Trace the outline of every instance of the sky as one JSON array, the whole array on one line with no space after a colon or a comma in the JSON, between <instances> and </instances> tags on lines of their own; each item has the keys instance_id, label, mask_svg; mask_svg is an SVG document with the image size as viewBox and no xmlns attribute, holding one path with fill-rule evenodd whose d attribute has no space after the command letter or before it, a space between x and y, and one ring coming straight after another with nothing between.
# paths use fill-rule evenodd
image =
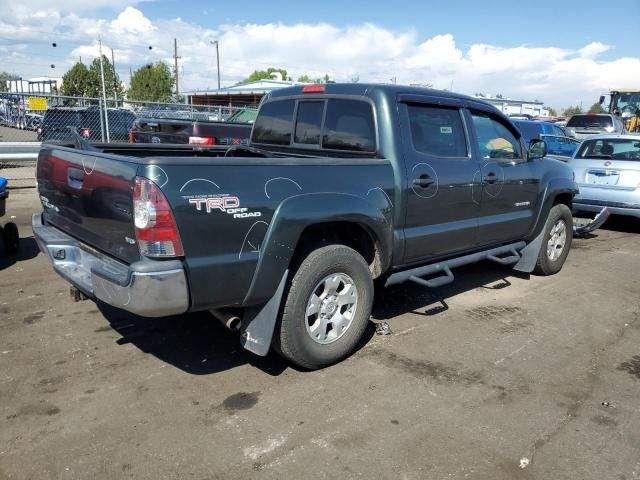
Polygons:
<instances>
[{"instance_id":1,"label":"sky","mask_svg":"<svg viewBox=\"0 0 640 480\"><path fill-rule=\"evenodd\" d=\"M389 82L424 84L468 94L481 93L528 100L538 99L557 109L582 103L586 109L611 88L640 88L640 54L636 41L640 11L640 0L618 0L612 13L606 2L589 0L573 1L433 0L393 2L372 0L307 2L278 0L193 1L163 0L146 1L128 0L31 0L27 2L0 0L0 69L27 78L42 76L60 77L80 58L87 64L98 54L98 38L102 39L103 49L109 56L113 47L116 66L121 79L127 84L130 69L134 70L149 62L165 61L173 65L173 38L178 42L180 91L191 91L217 87L214 39L219 41L222 85L231 85L247 77L254 70L271 66L285 68L294 79L305 73L317 78L326 74L336 81Z\"/></svg>"}]
</instances>

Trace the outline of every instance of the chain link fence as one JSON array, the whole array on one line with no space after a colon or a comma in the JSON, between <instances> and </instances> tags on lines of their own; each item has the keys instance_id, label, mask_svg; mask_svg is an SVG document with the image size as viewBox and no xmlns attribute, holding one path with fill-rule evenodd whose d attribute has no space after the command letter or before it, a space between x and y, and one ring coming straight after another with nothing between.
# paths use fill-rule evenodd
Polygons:
<instances>
[{"instance_id":1,"label":"chain link fence","mask_svg":"<svg viewBox=\"0 0 640 480\"><path fill-rule=\"evenodd\" d=\"M72 142L75 137L70 127L74 127L81 136L94 143L129 143L131 129L136 119L163 119L197 121L230 121L245 122L255 117L255 107L236 107L134 101L112 98L105 101L100 98L74 97L46 94L0 92L0 176L8 178L10 188L30 187L35 184L35 163L40 142Z\"/></svg>"}]
</instances>

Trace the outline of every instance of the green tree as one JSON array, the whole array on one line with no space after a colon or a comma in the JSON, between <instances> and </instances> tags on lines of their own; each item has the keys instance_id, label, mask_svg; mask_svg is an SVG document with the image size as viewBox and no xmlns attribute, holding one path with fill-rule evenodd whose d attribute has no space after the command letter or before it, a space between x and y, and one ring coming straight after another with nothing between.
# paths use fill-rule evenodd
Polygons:
<instances>
[{"instance_id":1,"label":"green tree","mask_svg":"<svg viewBox=\"0 0 640 480\"><path fill-rule=\"evenodd\" d=\"M115 92L120 100L124 95L124 87L117 74L114 70L113 66L106 56L102 54L102 60L104 72L104 85L107 98L112 98ZM89 68L89 81L86 93L86 96L93 97L101 97L102 95L101 70L99 58L95 58Z\"/></svg>"},{"instance_id":2,"label":"green tree","mask_svg":"<svg viewBox=\"0 0 640 480\"><path fill-rule=\"evenodd\" d=\"M554 117L557 116L557 112L554 108L550 107L548 109L549 113L549 117L550 116Z\"/></svg>"},{"instance_id":3,"label":"green tree","mask_svg":"<svg viewBox=\"0 0 640 480\"><path fill-rule=\"evenodd\" d=\"M78 62L62 76L62 81L61 94L68 96L86 96L89 88L90 80L91 75L88 68L82 62Z\"/></svg>"},{"instance_id":4,"label":"green tree","mask_svg":"<svg viewBox=\"0 0 640 480\"><path fill-rule=\"evenodd\" d=\"M601 104L596 102L589 108L589 112L592 113L606 113L605 109L603 108Z\"/></svg>"},{"instance_id":5,"label":"green tree","mask_svg":"<svg viewBox=\"0 0 640 480\"><path fill-rule=\"evenodd\" d=\"M562 112L565 117L569 117L574 115L583 113L583 112L580 106L576 105L577 106L571 106L567 108Z\"/></svg>"},{"instance_id":6,"label":"green tree","mask_svg":"<svg viewBox=\"0 0 640 480\"><path fill-rule=\"evenodd\" d=\"M282 75L282 79L285 80L291 79L290 78L286 69L270 67L266 70L256 70L247 77L243 82L251 82L258 81L264 79L272 79L272 74L278 72Z\"/></svg>"},{"instance_id":7,"label":"green tree","mask_svg":"<svg viewBox=\"0 0 640 480\"><path fill-rule=\"evenodd\" d=\"M7 81L13 78L17 78L15 77L17 76L4 71L3 71L1 72L0 73L0 92L4 92L8 91Z\"/></svg>"},{"instance_id":8,"label":"green tree","mask_svg":"<svg viewBox=\"0 0 640 480\"><path fill-rule=\"evenodd\" d=\"M158 63L145 65L134 72L131 79L131 84L126 97L131 100L165 102L171 99L174 83L174 78L168 66L163 61Z\"/></svg>"}]
</instances>

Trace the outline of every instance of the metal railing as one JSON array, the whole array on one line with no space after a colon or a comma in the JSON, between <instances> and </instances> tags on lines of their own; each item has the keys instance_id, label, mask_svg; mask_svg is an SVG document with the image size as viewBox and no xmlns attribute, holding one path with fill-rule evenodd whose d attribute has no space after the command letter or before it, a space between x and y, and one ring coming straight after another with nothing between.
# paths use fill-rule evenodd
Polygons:
<instances>
[{"instance_id":1,"label":"metal railing","mask_svg":"<svg viewBox=\"0 0 640 480\"><path fill-rule=\"evenodd\" d=\"M40 142L73 142L74 135L69 127L75 127L80 134L91 142L102 143L128 142L130 132L134 122L138 118L204 121L226 121L233 116L237 117L240 112L256 111L254 107L235 107L204 105L198 105L107 99L106 102L99 98L79 97L45 94L0 92L0 176L8 177L11 188L34 185L35 165Z\"/></svg>"}]
</instances>

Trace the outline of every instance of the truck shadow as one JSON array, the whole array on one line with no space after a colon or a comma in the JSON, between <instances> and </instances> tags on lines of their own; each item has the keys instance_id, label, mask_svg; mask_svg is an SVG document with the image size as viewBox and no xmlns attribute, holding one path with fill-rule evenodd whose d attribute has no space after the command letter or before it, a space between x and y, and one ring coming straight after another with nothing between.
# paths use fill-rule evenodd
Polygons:
<instances>
[{"instance_id":1,"label":"truck shadow","mask_svg":"<svg viewBox=\"0 0 640 480\"><path fill-rule=\"evenodd\" d=\"M99 303L98 308L111 325L122 337L116 342L120 345L132 344L144 352L152 355L165 362L193 375L208 375L231 369L246 364L250 364L270 375L276 376L281 374L289 365L274 352L270 352L267 357L259 357L245 350L240 344L239 334L228 330L208 312L204 312L160 318L144 318L113 308L106 304Z\"/></svg>"},{"instance_id":2,"label":"truck shadow","mask_svg":"<svg viewBox=\"0 0 640 480\"><path fill-rule=\"evenodd\" d=\"M498 290L510 287L509 277L528 279L530 274L518 272L506 267L500 266L487 261L454 269L455 282L435 289L430 289L411 282L377 290L372 315L375 320L390 320L400 315L410 312L417 315L432 316L445 312L449 309L446 299L467 291L477 289Z\"/></svg>"},{"instance_id":3,"label":"truck shadow","mask_svg":"<svg viewBox=\"0 0 640 480\"><path fill-rule=\"evenodd\" d=\"M20 238L19 249L17 253L13 254L8 254L5 252L3 247L0 247L0 271L10 267L17 263L35 258L40 252L38 245L33 237L24 237Z\"/></svg>"},{"instance_id":4,"label":"truck shadow","mask_svg":"<svg viewBox=\"0 0 640 480\"><path fill-rule=\"evenodd\" d=\"M116 341L120 345L131 344L143 351L187 373L194 375L209 375L249 364L272 376L278 376L289 368L299 371L305 371L289 363L272 350L266 357L260 357L247 351L241 346L239 334L228 330L208 312L203 312L153 319L140 317L99 302L98 308L113 329L122 336ZM366 345L375 332L375 326L371 323L358 349Z\"/></svg>"}]
</instances>

